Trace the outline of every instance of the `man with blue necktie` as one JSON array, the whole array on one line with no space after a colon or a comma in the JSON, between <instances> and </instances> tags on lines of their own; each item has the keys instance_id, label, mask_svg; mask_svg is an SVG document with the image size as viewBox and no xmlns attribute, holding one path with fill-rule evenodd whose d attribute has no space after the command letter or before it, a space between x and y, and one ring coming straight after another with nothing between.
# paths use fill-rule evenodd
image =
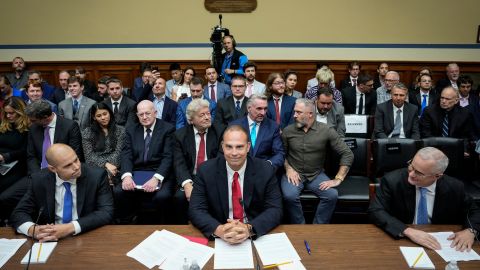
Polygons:
<instances>
[{"instance_id":1,"label":"man with blue necktie","mask_svg":"<svg viewBox=\"0 0 480 270\"><path fill-rule=\"evenodd\" d=\"M419 86L419 91L409 91L409 102L414 105L418 106L418 112L420 118L425 110L429 105L431 105L437 101L437 97L434 90L432 92L432 80L431 75L427 74L423 74L418 78Z\"/></svg>"},{"instance_id":2,"label":"man with blue necktie","mask_svg":"<svg viewBox=\"0 0 480 270\"><path fill-rule=\"evenodd\" d=\"M28 190L13 212L11 218L12 225L18 232L36 238L41 242L50 241L55 241L68 236L86 232L107 224L111 222L113 217L113 201L110 189L106 181L107 174L106 170L81 163L75 152L70 146L63 144L54 144L47 150L46 157L49 167L31 175ZM37 219L38 226L34 227L34 223Z\"/></svg>"},{"instance_id":3,"label":"man with blue necktie","mask_svg":"<svg viewBox=\"0 0 480 270\"><path fill-rule=\"evenodd\" d=\"M425 147L420 150L408 164L407 168L396 170L385 175L381 180L379 189L377 189L375 198L371 203L368 211L372 222L396 239L405 237L422 246L437 250L442 248L434 237L420 229L411 227L405 224L460 224L464 228L448 237L452 242L450 246L462 251L470 250L474 242L475 237L480 229L480 210L473 200L465 192L464 186L461 181L443 174L447 167L449 161L443 152L433 147Z\"/></svg>"}]
</instances>

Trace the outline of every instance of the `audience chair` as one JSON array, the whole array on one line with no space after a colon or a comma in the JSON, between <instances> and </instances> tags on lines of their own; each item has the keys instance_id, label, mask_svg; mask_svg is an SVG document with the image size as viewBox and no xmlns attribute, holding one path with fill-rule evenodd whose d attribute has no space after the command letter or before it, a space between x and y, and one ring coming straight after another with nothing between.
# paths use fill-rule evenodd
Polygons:
<instances>
[{"instance_id":1,"label":"audience chair","mask_svg":"<svg viewBox=\"0 0 480 270\"><path fill-rule=\"evenodd\" d=\"M375 177L380 178L386 173L398 169L407 167L407 162L412 159L419 148L421 142L411 139L407 139L389 138L387 139L379 139L374 141L373 146L373 155L375 170ZM376 179L376 180L378 184L378 179Z\"/></svg>"}]
</instances>

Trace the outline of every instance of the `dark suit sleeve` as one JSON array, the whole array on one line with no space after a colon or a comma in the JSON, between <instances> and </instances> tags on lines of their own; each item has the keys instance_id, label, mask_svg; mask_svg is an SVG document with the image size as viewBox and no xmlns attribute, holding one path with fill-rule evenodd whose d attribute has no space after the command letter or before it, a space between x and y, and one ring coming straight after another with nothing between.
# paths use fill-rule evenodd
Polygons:
<instances>
[{"instance_id":1,"label":"dark suit sleeve","mask_svg":"<svg viewBox=\"0 0 480 270\"><path fill-rule=\"evenodd\" d=\"M80 160L80 161L84 162L84 158L82 145L82 141L80 129L77 123L73 121L71 126L68 131L68 144L76 153Z\"/></svg>"},{"instance_id":2,"label":"dark suit sleeve","mask_svg":"<svg viewBox=\"0 0 480 270\"><path fill-rule=\"evenodd\" d=\"M179 105L177 108L176 113L176 129L179 129L187 125L187 122L186 117L182 110L182 106Z\"/></svg>"},{"instance_id":3,"label":"dark suit sleeve","mask_svg":"<svg viewBox=\"0 0 480 270\"><path fill-rule=\"evenodd\" d=\"M385 111L383 109L384 106L379 106L381 105L377 106L375 113L375 121L374 132L375 138L379 139L380 138L388 138L388 136L385 132L384 127Z\"/></svg>"},{"instance_id":4,"label":"dark suit sleeve","mask_svg":"<svg viewBox=\"0 0 480 270\"><path fill-rule=\"evenodd\" d=\"M133 151L132 146L133 148L133 143L134 124L126 129L125 138L121 153L121 162L120 160L121 168L121 175L128 172L132 173L133 171L133 166L134 162Z\"/></svg>"},{"instance_id":5,"label":"dark suit sleeve","mask_svg":"<svg viewBox=\"0 0 480 270\"><path fill-rule=\"evenodd\" d=\"M33 185L31 175L28 178L28 188L25 194L19 202L14 210L11 215L10 220L12 226L16 229L24 223L27 222L35 222L33 219L34 216L38 216L39 208L35 201L35 193L33 189ZM48 213L45 208L43 214Z\"/></svg>"},{"instance_id":6,"label":"dark suit sleeve","mask_svg":"<svg viewBox=\"0 0 480 270\"><path fill-rule=\"evenodd\" d=\"M422 116L419 121L420 134L422 138L434 137L434 135L432 132L433 124L434 120L432 116L433 116L433 110L431 113L430 109L429 111L430 107L429 105L425 110Z\"/></svg>"},{"instance_id":7,"label":"dark suit sleeve","mask_svg":"<svg viewBox=\"0 0 480 270\"><path fill-rule=\"evenodd\" d=\"M157 173L165 177L165 179L171 178L173 177L168 177L171 175L169 175L173 166L173 160L174 138L174 131L175 131L174 127L168 124L163 124L160 128L164 129L168 129L165 132L163 140L164 140L163 147L163 151L161 155L161 159L160 164L156 171L156 173Z\"/></svg>"},{"instance_id":8,"label":"dark suit sleeve","mask_svg":"<svg viewBox=\"0 0 480 270\"><path fill-rule=\"evenodd\" d=\"M418 113L418 107L415 107L413 111L415 112L411 114L411 115L413 123L412 124L412 129L411 138L416 140L420 140L421 136L420 134L419 123L419 118L417 117Z\"/></svg>"},{"instance_id":9,"label":"dark suit sleeve","mask_svg":"<svg viewBox=\"0 0 480 270\"><path fill-rule=\"evenodd\" d=\"M193 180L193 178L191 174L190 173L191 170L187 167L187 163L186 163L184 154L183 147L188 147L188 146L184 144L181 136L178 136L181 134L175 133L174 138L174 149L173 153L174 161L174 165L175 175L177 182L178 187L181 187L181 185L185 180L189 179Z\"/></svg>"},{"instance_id":10,"label":"dark suit sleeve","mask_svg":"<svg viewBox=\"0 0 480 270\"><path fill-rule=\"evenodd\" d=\"M216 111L216 115L214 121L213 120L213 125L223 130L225 128L226 128L227 123L225 123L224 114L225 114L223 106L225 104L223 101L219 101L217 104Z\"/></svg>"},{"instance_id":11,"label":"dark suit sleeve","mask_svg":"<svg viewBox=\"0 0 480 270\"><path fill-rule=\"evenodd\" d=\"M28 173L31 174L40 170L40 162L41 162L37 157L37 155L35 147L35 140L40 140L40 138L35 136L37 134L34 134L36 129L36 127L32 127L32 128L28 135L27 152L27 159Z\"/></svg>"},{"instance_id":12,"label":"dark suit sleeve","mask_svg":"<svg viewBox=\"0 0 480 270\"><path fill-rule=\"evenodd\" d=\"M269 160L270 160L275 169L279 169L278 168L283 166L284 164L285 156L285 152L283 146L282 139L281 141L280 131L278 126L276 126L274 131L272 145L272 152L273 156L271 156Z\"/></svg>"}]
</instances>

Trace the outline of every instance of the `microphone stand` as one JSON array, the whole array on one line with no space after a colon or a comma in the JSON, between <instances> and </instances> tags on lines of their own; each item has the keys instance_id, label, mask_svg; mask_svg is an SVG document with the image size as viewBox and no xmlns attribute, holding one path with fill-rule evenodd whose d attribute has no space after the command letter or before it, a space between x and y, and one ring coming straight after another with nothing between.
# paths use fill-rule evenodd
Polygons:
<instances>
[{"instance_id":1,"label":"microphone stand","mask_svg":"<svg viewBox=\"0 0 480 270\"><path fill-rule=\"evenodd\" d=\"M239 198L239 201L242 208L244 218L242 219L244 220L246 225L250 225L251 226L247 226L249 231L249 233L248 237L252 246L253 251L254 255L254 269L258 270L262 269L260 267L258 254L254 245L252 237L253 233L252 229L252 225L249 222L246 213L244 205L242 198Z\"/></svg>"},{"instance_id":2,"label":"microphone stand","mask_svg":"<svg viewBox=\"0 0 480 270\"><path fill-rule=\"evenodd\" d=\"M33 226L32 237L32 244L29 250L29 255L27 264L25 269L28 270L31 262L31 259L33 246L35 242L35 232L36 226L42 213L44 208L42 206L39 210L39 212L36 220Z\"/></svg>"}]
</instances>

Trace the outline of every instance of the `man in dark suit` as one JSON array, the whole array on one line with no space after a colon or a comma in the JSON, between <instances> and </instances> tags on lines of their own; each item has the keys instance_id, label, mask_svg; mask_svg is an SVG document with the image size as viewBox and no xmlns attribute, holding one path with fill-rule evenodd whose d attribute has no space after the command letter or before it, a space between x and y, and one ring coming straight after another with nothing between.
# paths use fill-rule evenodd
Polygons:
<instances>
[{"instance_id":1,"label":"man in dark suit","mask_svg":"<svg viewBox=\"0 0 480 270\"><path fill-rule=\"evenodd\" d=\"M424 74L419 77L419 91L409 91L409 102L414 105L418 106L419 118L423 115L425 108L437 102L437 97L435 92L432 88L432 79L430 74Z\"/></svg>"},{"instance_id":2,"label":"man in dark suit","mask_svg":"<svg viewBox=\"0 0 480 270\"><path fill-rule=\"evenodd\" d=\"M282 130L294 121L293 119L295 102L296 98L288 95L284 95L285 89L285 81L283 75L279 73L271 73L268 78L266 84L266 90L269 96L268 101L267 117L275 122L280 128Z\"/></svg>"},{"instance_id":3,"label":"man in dark suit","mask_svg":"<svg viewBox=\"0 0 480 270\"><path fill-rule=\"evenodd\" d=\"M160 119L156 119L156 111L153 103L148 100L143 100L137 106L137 116L139 120L139 124L129 125L126 129L126 138L121 157L121 178L122 182L114 188L114 193L117 209L117 217L119 223L131 223L136 215L137 210L140 206L140 202L144 200L149 200L159 212L160 219L165 218L163 211L167 208L173 192L174 183L172 175L173 151L173 137L174 127L170 124ZM145 192L135 192L136 186L134 179L135 174L148 175L146 181L140 188Z\"/></svg>"},{"instance_id":4,"label":"man in dark suit","mask_svg":"<svg viewBox=\"0 0 480 270\"><path fill-rule=\"evenodd\" d=\"M68 90L68 79L69 79L71 75L70 74L67 70L61 70L59 74L59 81L60 87L55 89L51 101L58 105L58 104L66 98L70 97L70 94Z\"/></svg>"},{"instance_id":5,"label":"man in dark suit","mask_svg":"<svg viewBox=\"0 0 480 270\"><path fill-rule=\"evenodd\" d=\"M55 241L68 236L86 232L110 223L113 216L113 201L110 189L106 181L107 175L105 170L80 163L75 151L66 144L53 144L47 152L48 170L45 169L31 175L28 190L13 212L11 218L12 225L18 232L36 238L41 242L48 241ZM33 232L34 222L38 217L38 225Z\"/></svg>"},{"instance_id":6,"label":"man in dark suit","mask_svg":"<svg viewBox=\"0 0 480 270\"><path fill-rule=\"evenodd\" d=\"M279 126L272 120L266 117L267 105L267 100L266 96L253 94L248 100L247 105L248 114L244 117L231 122L230 125L241 125L249 134L249 140L251 143L249 154L253 157L259 158L268 161L276 170L283 166L284 158L285 154L281 140Z\"/></svg>"},{"instance_id":7,"label":"man in dark suit","mask_svg":"<svg viewBox=\"0 0 480 270\"><path fill-rule=\"evenodd\" d=\"M407 237L414 242L431 249L441 249L440 245L435 238L422 230L410 227L405 224L462 224L464 229L451 235L452 245L461 251L470 250L474 241L474 237L480 229L480 214L479 209L465 192L463 183L456 179L443 174L448 165L448 158L438 149L431 147L427 147L418 151L414 158L409 164L408 169L399 169L385 175L381 180L380 187L377 191L375 198L371 203L368 211L372 222L396 239Z\"/></svg>"},{"instance_id":8,"label":"man in dark suit","mask_svg":"<svg viewBox=\"0 0 480 270\"><path fill-rule=\"evenodd\" d=\"M232 95L232 93L230 89L230 86L224 83L218 81L218 74L214 66L210 66L206 68L206 73L205 77L207 81L207 85L205 85L204 89L204 93L205 97L210 99L213 101L218 103L219 100L226 98Z\"/></svg>"},{"instance_id":9,"label":"man in dark suit","mask_svg":"<svg viewBox=\"0 0 480 270\"><path fill-rule=\"evenodd\" d=\"M115 122L117 125L124 126L131 123L135 120L135 108L136 102L126 96L123 95L123 86L121 80L115 78L111 78L107 84L108 90L107 90L110 97L103 101L114 113Z\"/></svg>"},{"instance_id":10,"label":"man in dark suit","mask_svg":"<svg viewBox=\"0 0 480 270\"><path fill-rule=\"evenodd\" d=\"M373 84L373 80L371 76L367 74L359 74L357 81L357 86L352 86L341 90L342 94L342 103L345 110L345 114L373 115L374 115L377 103L377 95L375 91L372 91Z\"/></svg>"},{"instance_id":11,"label":"man in dark suit","mask_svg":"<svg viewBox=\"0 0 480 270\"><path fill-rule=\"evenodd\" d=\"M232 95L228 97L218 101L216 111L216 115L214 123L218 130L224 130L228 125L232 121L242 117L246 115L247 111L247 106L246 106L248 99L245 95L246 85L246 81L245 77L241 76L236 76L232 78L231 87Z\"/></svg>"},{"instance_id":12,"label":"man in dark suit","mask_svg":"<svg viewBox=\"0 0 480 270\"><path fill-rule=\"evenodd\" d=\"M358 77L361 70L361 66L359 62L355 61L350 63L348 67L349 77L348 77L341 81L340 88L338 89L342 90L346 88L358 86Z\"/></svg>"},{"instance_id":13,"label":"man in dark suit","mask_svg":"<svg viewBox=\"0 0 480 270\"><path fill-rule=\"evenodd\" d=\"M32 124L29 131L27 150L27 163L29 174L39 171L42 168L47 168L47 163L45 157L46 151L51 144L58 143L63 143L69 145L76 153L79 159L83 162L83 151L80 131L77 123L72 120L66 119L58 116L52 112L50 104L44 100L38 100L28 105L26 109L26 113ZM44 136L48 135L48 139Z\"/></svg>"},{"instance_id":14,"label":"man in dark suit","mask_svg":"<svg viewBox=\"0 0 480 270\"><path fill-rule=\"evenodd\" d=\"M157 118L158 118L175 126L176 122L176 113L178 104L167 96L166 95L166 84L165 79L161 78L154 79L152 91L153 95L152 100L157 111Z\"/></svg>"},{"instance_id":15,"label":"man in dark suit","mask_svg":"<svg viewBox=\"0 0 480 270\"><path fill-rule=\"evenodd\" d=\"M439 80L436 85L435 90L436 94L439 96L444 88L450 86L458 90L458 86L457 81L460 75L460 71L459 66L455 63L449 63L446 68L446 77L442 79Z\"/></svg>"},{"instance_id":16,"label":"man in dark suit","mask_svg":"<svg viewBox=\"0 0 480 270\"><path fill-rule=\"evenodd\" d=\"M472 91L473 81L471 77L467 75L461 75L457 81L460 97L459 101L459 105L469 110L473 116L474 122L473 128L475 136L475 140L479 140L477 139L480 138L480 115L479 111L480 103L479 96L477 92Z\"/></svg>"},{"instance_id":17,"label":"man in dark suit","mask_svg":"<svg viewBox=\"0 0 480 270\"><path fill-rule=\"evenodd\" d=\"M219 131L213 126L209 109L209 104L206 100L200 99L195 99L187 107L186 113L189 124L175 132L174 165L175 175L178 189L175 194L174 199L176 212L175 213L177 224L188 224L188 205L198 169L201 164L205 161L216 157L219 150L219 143L221 140L221 131Z\"/></svg>"},{"instance_id":18,"label":"man in dark suit","mask_svg":"<svg viewBox=\"0 0 480 270\"><path fill-rule=\"evenodd\" d=\"M409 138L418 140L420 139L420 135L418 123L418 107L405 101L408 94L408 88L401 83L398 83L393 86L391 90L391 95L392 99L386 102L377 105L376 110L375 117L374 138Z\"/></svg>"},{"instance_id":19,"label":"man in dark suit","mask_svg":"<svg viewBox=\"0 0 480 270\"><path fill-rule=\"evenodd\" d=\"M228 126L223 136L222 148L225 155L206 161L199 169L190 201L189 214L192 224L200 230L208 238L219 237L231 244L240 243L246 240L250 237L261 236L267 233L281 222L282 214L282 201L278 183L272 167L265 161L248 156L250 145L247 132L238 125Z\"/></svg>"}]
</instances>

